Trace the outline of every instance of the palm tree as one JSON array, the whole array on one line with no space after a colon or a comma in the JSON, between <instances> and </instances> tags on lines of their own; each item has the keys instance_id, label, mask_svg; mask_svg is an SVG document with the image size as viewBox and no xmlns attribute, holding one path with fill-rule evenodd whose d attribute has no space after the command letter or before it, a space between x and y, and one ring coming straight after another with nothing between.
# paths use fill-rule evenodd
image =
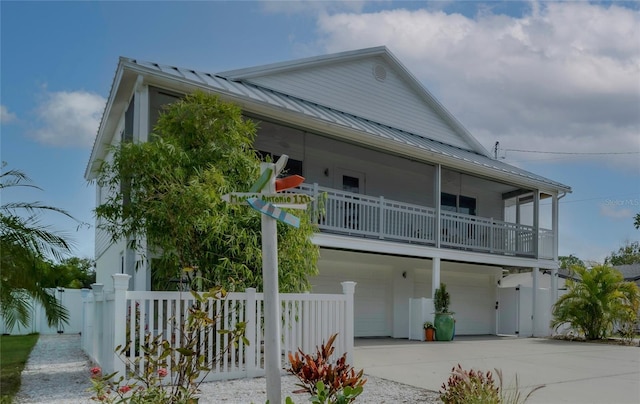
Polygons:
<instances>
[{"instance_id":1,"label":"palm tree","mask_svg":"<svg viewBox=\"0 0 640 404\"><path fill-rule=\"evenodd\" d=\"M579 280L567 280L568 293L560 297L554 306L551 326L556 328L563 324L567 324L584 335L587 340L602 339L611 333L615 324L623 325L635 322L640 304L640 294L636 285L631 282L625 282L621 273L610 266L600 265L589 269L579 266L575 266L571 269L579 276Z\"/></svg>"},{"instance_id":2,"label":"palm tree","mask_svg":"<svg viewBox=\"0 0 640 404\"><path fill-rule=\"evenodd\" d=\"M46 211L54 211L75 220L70 214L61 209L44 205L38 202L11 202L0 205L0 263L2 270L0 278L0 312L9 331L18 323L24 327L28 326L30 319L31 300L41 304L44 308L49 326L55 326L59 321L68 322L68 312L55 298L54 294L50 294L39 284L46 256L60 260L65 254L70 252L71 246L64 236L54 231L40 222L40 215ZM0 190L4 193L7 188L20 187L40 188L29 183L30 179L19 170L9 170L0 174ZM3 161L2 170L7 165Z\"/></svg>"}]
</instances>

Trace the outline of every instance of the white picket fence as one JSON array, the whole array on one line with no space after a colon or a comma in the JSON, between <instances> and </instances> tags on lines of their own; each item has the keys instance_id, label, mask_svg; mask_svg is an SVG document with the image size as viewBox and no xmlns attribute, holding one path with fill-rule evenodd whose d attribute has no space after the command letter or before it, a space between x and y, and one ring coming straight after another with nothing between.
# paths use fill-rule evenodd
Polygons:
<instances>
[{"instance_id":1,"label":"white picket fence","mask_svg":"<svg viewBox=\"0 0 640 404\"><path fill-rule=\"evenodd\" d=\"M91 291L87 289L47 288L47 293L54 296L62 306L66 308L69 314L68 322L60 322L52 327L48 325L47 317L44 309L41 304L27 296L26 299L29 305L29 312L30 320L26 327L20 324L16 324L13 328L9 328L6 324L4 319L0 314L0 334L26 335L30 333L51 334L61 333L72 334L79 334L82 330L82 306L83 296L87 295Z\"/></svg>"},{"instance_id":2,"label":"white picket fence","mask_svg":"<svg viewBox=\"0 0 640 404\"><path fill-rule=\"evenodd\" d=\"M194 304L194 299L190 292L155 292L127 291L129 275L114 274L114 290L105 292L103 285L93 284L93 292L84 299L84 328L82 334L82 346L87 355L107 373L117 371L124 373L133 370L115 353L116 347L130 343L130 350L124 357L132 362L141 354L145 336L152 338L160 335L174 346L181 338L179 324L185 320L189 307ZM263 355L264 349L263 310L265 297L251 288L243 292L230 293L222 300L208 299L206 306L210 317L217 321L211 330L203 330L200 335L200 342L210 361L218 356L212 371L203 380L209 381L261 376L265 374ZM337 357L347 352L347 360L353 364L354 282L342 282L343 294L280 294L281 320L281 369L288 365L288 353L301 349L307 353L311 353L334 333L339 334L334 344ZM228 351L223 350L229 346L230 335L216 332L220 330L232 330L238 322L246 322L245 336L249 344L239 341L237 345L231 344ZM171 361L179 358L169 356L167 369L171 369Z\"/></svg>"}]
</instances>

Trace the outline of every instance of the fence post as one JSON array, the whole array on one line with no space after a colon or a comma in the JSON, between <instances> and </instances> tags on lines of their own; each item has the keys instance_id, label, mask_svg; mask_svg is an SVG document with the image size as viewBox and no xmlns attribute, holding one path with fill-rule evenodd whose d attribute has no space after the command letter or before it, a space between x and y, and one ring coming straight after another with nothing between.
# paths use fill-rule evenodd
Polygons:
<instances>
[{"instance_id":1,"label":"fence post","mask_svg":"<svg viewBox=\"0 0 640 404\"><path fill-rule=\"evenodd\" d=\"M252 378L257 376L256 353L258 349L257 344L257 325L258 321L256 315L256 288L247 288L245 291L246 296L245 315L246 324L245 335L249 342L248 346L245 345L245 356L247 377Z\"/></svg>"},{"instance_id":2,"label":"fence post","mask_svg":"<svg viewBox=\"0 0 640 404\"><path fill-rule=\"evenodd\" d=\"M346 282L341 282L343 293L346 297L345 320L345 347L347 355L347 363L353 366L354 362L354 297L355 287L357 283L352 281L344 281Z\"/></svg>"},{"instance_id":3,"label":"fence post","mask_svg":"<svg viewBox=\"0 0 640 404\"><path fill-rule=\"evenodd\" d=\"M113 366L113 372L119 372L121 376L126 377L125 370L125 365L123 361L119 360L118 354L116 352L118 346L124 347L126 343L126 294L131 276L124 274L114 274L112 275L114 286L114 311L113 326L114 338L113 340L112 355L114 355Z\"/></svg>"},{"instance_id":4,"label":"fence post","mask_svg":"<svg viewBox=\"0 0 640 404\"><path fill-rule=\"evenodd\" d=\"M100 366L104 366L104 358L102 354L103 317L104 299L103 289L104 285L100 283L95 283L91 285L94 303L93 336L91 345L91 350L94 359Z\"/></svg>"}]
</instances>

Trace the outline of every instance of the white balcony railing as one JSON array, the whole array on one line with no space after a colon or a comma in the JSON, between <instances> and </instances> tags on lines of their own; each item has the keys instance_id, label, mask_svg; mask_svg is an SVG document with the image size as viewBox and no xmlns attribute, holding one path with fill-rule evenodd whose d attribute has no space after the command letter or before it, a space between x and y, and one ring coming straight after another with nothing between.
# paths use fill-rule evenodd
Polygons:
<instances>
[{"instance_id":1,"label":"white balcony railing","mask_svg":"<svg viewBox=\"0 0 640 404\"><path fill-rule=\"evenodd\" d=\"M436 212L434 208L390 200L383 197L375 197L318 186L317 184L303 184L298 191L314 196L314 207L318 220L319 228L323 231L389 240L432 245L436 245ZM536 256L535 227L451 212L440 212L441 234L440 243L443 247L464 249L505 255ZM538 239L541 258L553 258L553 231L540 228Z\"/></svg>"}]
</instances>

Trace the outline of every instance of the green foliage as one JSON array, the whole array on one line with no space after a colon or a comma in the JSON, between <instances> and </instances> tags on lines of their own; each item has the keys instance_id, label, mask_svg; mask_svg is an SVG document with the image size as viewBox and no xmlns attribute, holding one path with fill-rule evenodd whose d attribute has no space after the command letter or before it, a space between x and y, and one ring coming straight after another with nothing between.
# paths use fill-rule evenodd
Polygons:
<instances>
[{"instance_id":1,"label":"green foliage","mask_svg":"<svg viewBox=\"0 0 640 404\"><path fill-rule=\"evenodd\" d=\"M116 373L104 375L99 367L91 368L91 376L93 396L91 400L108 403L150 403L189 404L197 402L200 384L218 361L228 354L231 347L242 339L245 344L249 343L245 336L245 322L237 322L233 330L224 330L216 329L216 323L222 319L218 312L211 316L213 301L226 298L226 291L217 287L203 293L190 292L195 302L188 308L187 321L176 321L172 318L167 321L173 326L171 336L180 336L176 344L172 343L162 334L153 337L146 333L143 344L136 340L135 347L131 346L130 341L124 346L117 347L116 352L126 365L127 377L121 376L116 379ZM226 335L227 343L221 350L208 345L204 336L217 333ZM143 355L131 354L140 349Z\"/></svg>"},{"instance_id":2,"label":"green foliage","mask_svg":"<svg viewBox=\"0 0 640 404\"><path fill-rule=\"evenodd\" d=\"M518 404L526 402L533 393L544 386L537 386L533 388L525 395L519 386L517 376L516 376L514 385L505 388L503 384L503 376L500 369L494 369L498 377L498 385L496 382L491 371L464 370L459 363L456 367L452 368L451 374L447 382L442 384L440 394L440 398L444 404Z\"/></svg>"},{"instance_id":3,"label":"green foliage","mask_svg":"<svg viewBox=\"0 0 640 404\"><path fill-rule=\"evenodd\" d=\"M10 202L0 205L0 265L2 272L0 279L0 313L4 317L7 328L10 332L16 325L27 327L31 319L30 298L43 306L49 326L55 326L59 321L68 322L68 312L45 288L41 283L50 258L60 260L70 252L71 246L64 236L55 232L48 226L41 224L40 219L43 212L56 212L75 220L70 214L63 210L36 202ZM37 186L31 185L30 180L25 174L17 170L8 170L0 173L0 189L3 193L14 187L25 187L41 190ZM3 162L3 171L7 164Z\"/></svg>"},{"instance_id":4,"label":"green foliage","mask_svg":"<svg viewBox=\"0 0 640 404\"><path fill-rule=\"evenodd\" d=\"M21 380L21 373L25 366L29 355L36 343L39 336L36 334L12 336L0 336L0 402L11 402L14 395L19 391Z\"/></svg>"},{"instance_id":5,"label":"green foliage","mask_svg":"<svg viewBox=\"0 0 640 404\"><path fill-rule=\"evenodd\" d=\"M568 324L588 340L603 339L612 333L614 325L618 324L621 327L635 323L640 305L640 294L636 285L631 282L625 282L620 272L606 265L601 265L589 269L577 266L573 268L580 280L576 281L568 279L566 283L568 293L560 297L554 306L551 326L557 329L561 325Z\"/></svg>"},{"instance_id":6,"label":"green foliage","mask_svg":"<svg viewBox=\"0 0 640 404\"><path fill-rule=\"evenodd\" d=\"M579 266L583 267L585 266L584 262L572 254L568 256L560 256L558 257L560 264L560 268L563 269L570 269L574 267L575 266Z\"/></svg>"},{"instance_id":7,"label":"green foliage","mask_svg":"<svg viewBox=\"0 0 640 404\"><path fill-rule=\"evenodd\" d=\"M311 402L316 403L350 403L362 392L366 379L362 378L363 370L356 372L346 361L346 352L337 360L335 364L331 363L331 356L336 348L332 346L338 334L333 334L326 343L317 348L315 355L306 354L300 349L294 354L288 353L290 366L285 370L289 373L294 375L301 381L297 386L303 388L293 393L301 393L306 392L312 395Z\"/></svg>"},{"instance_id":8,"label":"green foliage","mask_svg":"<svg viewBox=\"0 0 640 404\"><path fill-rule=\"evenodd\" d=\"M456 367L452 368L451 374L446 383L441 384L440 398L444 404L496 404L500 403L500 394L499 389L496 385L490 370L486 372L471 370L464 370L459 363Z\"/></svg>"},{"instance_id":9,"label":"green foliage","mask_svg":"<svg viewBox=\"0 0 640 404\"><path fill-rule=\"evenodd\" d=\"M94 260L86 258L71 257L61 261L60 263L48 263L45 268L40 285L48 288L61 287L73 289L90 288L91 284L95 282Z\"/></svg>"},{"instance_id":10,"label":"green foliage","mask_svg":"<svg viewBox=\"0 0 640 404\"><path fill-rule=\"evenodd\" d=\"M220 197L226 193L248 191L259 175L259 160L252 146L256 129L253 122L243 119L239 107L219 101L216 97L197 92L167 107L147 143L124 143L112 149L112 157L102 162L96 181L108 194L106 202L96 208L96 216L104 222L102 227L110 233L113 241L128 239L144 253L144 245L140 245L140 235L144 235L153 255L152 268L155 288L167 289L172 279L180 278L183 268L196 268L189 277L190 282L198 275L205 284L220 285L231 291L262 286L261 243L261 223L259 213L245 207L226 203ZM280 290L286 292L309 290L307 276L317 273L318 248L311 243L310 238L315 229L306 215L302 214L300 230L278 223Z\"/></svg>"},{"instance_id":11,"label":"green foliage","mask_svg":"<svg viewBox=\"0 0 640 404\"><path fill-rule=\"evenodd\" d=\"M435 325L432 322L428 321L424 323L423 326L424 329L436 329Z\"/></svg>"},{"instance_id":12,"label":"green foliage","mask_svg":"<svg viewBox=\"0 0 640 404\"><path fill-rule=\"evenodd\" d=\"M445 284L441 283L439 288L435 290L434 299L434 303L435 313L449 313L450 297Z\"/></svg>"},{"instance_id":13,"label":"green foliage","mask_svg":"<svg viewBox=\"0 0 640 404\"><path fill-rule=\"evenodd\" d=\"M623 246L619 248L617 252L613 252L605 258L605 263L612 266L625 265L629 265L637 263L640 263L640 240L635 242L628 242Z\"/></svg>"}]
</instances>

